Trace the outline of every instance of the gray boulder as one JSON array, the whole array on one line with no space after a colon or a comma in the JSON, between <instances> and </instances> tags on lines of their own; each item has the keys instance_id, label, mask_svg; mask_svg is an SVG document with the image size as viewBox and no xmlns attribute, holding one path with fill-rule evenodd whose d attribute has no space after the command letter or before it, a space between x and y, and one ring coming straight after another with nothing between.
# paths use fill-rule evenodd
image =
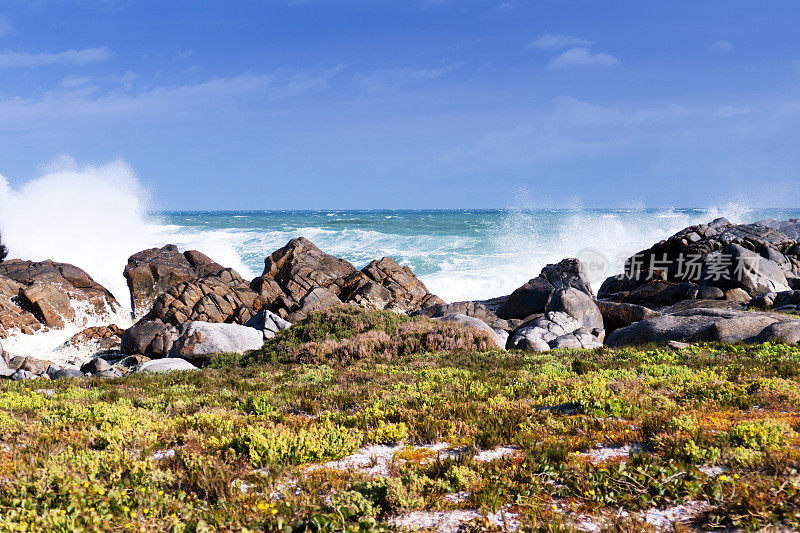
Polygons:
<instances>
[{"instance_id":1,"label":"gray boulder","mask_svg":"<svg viewBox=\"0 0 800 533\"><path fill-rule=\"evenodd\" d=\"M562 311L550 311L524 325L515 331L508 340L508 348L540 352L558 348L590 349L602 346L602 339L586 329L579 320ZM601 327L600 331L601 335L603 331Z\"/></svg>"},{"instance_id":2,"label":"gray boulder","mask_svg":"<svg viewBox=\"0 0 800 533\"><path fill-rule=\"evenodd\" d=\"M137 365L134 371L137 372L160 373L174 371L197 370L197 367L183 359L177 358L168 358L164 359L158 359L144 362Z\"/></svg>"},{"instance_id":3,"label":"gray boulder","mask_svg":"<svg viewBox=\"0 0 800 533\"><path fill-rule=\"evenodd\" d=\"M639 345L649 343L663 343L669 341L694 342L710 341L727 342L761 342L773 339L768 328L777 322L783 322L785 318L776 313L763 313L730 309L717 309L700 308L681 311L670 315L644 320L614 331L606 338L606 345L613 347ZM789 332L789 326L785 326L782 331Z\"/></svg>"},{"instance_id":4,"label":"gray boulder","mask_svg":"<svg viewBox=\"0 0 800 533\"><path fill-rule=\"evenodd\" d=\"M639 305L607 301L595 301L596 304L602 316L604 328L607 334L617 329L628 326L636 322L650 318L661 316L661 313Z\"/></svg>"},{"instance_id":5,"label":"gray boulder","mask_svg":"<svg viewBox=\"0 0 800 533\"><path fill-rule=\"evenodd\" d=\"M773 323L762 330L755 341L762 342L777 341L793 345L800 344L800 320L792 319Z\"/></svg>"},{"instance_id":6,"label":"gray boulder","mask_svg":"<svg viewBox=\"0 0 800 533\"><path fill-rule=\"evenodd\" d=\"M50 379L80 378L85 377L84 373L74 369L57 369L53 374Z\"/></svg>"},{"instance_id":7,"label":"gray boulder","mask_svg":"<svg viewBox=\"0 0 800 533\"><path fill-rule=\"evenodd\" d=\"M721 253L730 257L732 261L730 276L732 280L737 281L740 287L746 291L751 297L766 293L786 291L790 289L784 270L775 262L737 244L730 244L723 249Z\"/></svg>"},{"instance_id":8,"label":"gray boulder","mask_svg":"<svg viewBox=\"0 0 800 533\"><path fill-rule=\"evenodd\" d=\"M580 327L585 330L590 332L601 339L605 337L604 328L603 317L593 298L584 292L571 287L557 290L552 296L546 308L547 312L561 312L565 313L580 323Z\"/></svg>"},{"instance_id":9,"label":"gray boulder","mask_svg":"<svg viewBox=\"0 0 800 533\"><path fill-rule=\"evenodd\" d=\"M501 349L505 349L505 341L500 337L496 331L492 329L489 325L477 318L468 316L467 315L455 313L435 318L433 320L438 320L463 324L488 333L495 348Z\"/></svg>"},{"instance_id":10,"label":"gray boulder","mask_svg":"<svg viewBox=\"0 0 800 533\"><path fill-rule=\"evenodd\" d=\"M236 324L225 324L194 321L181 325L180 334L170 351L170 358L182 358L194 364L207 364L213 355L223 353L233 353L242 354L262 347L264 343L264 337L262 331L249 327Z\"/></svg>"},{"instance_id":11,"label":"gray boulder","mask_svg":"<svg viewBox=\"0 0 800 533\"><path fill-rule=\"evenodd\" d=\"M14 381L30 380L39 378L40 376L29 371L25 370L17 370L10 375L10 379Z\"/></svg>"},{"instance_id":12,"label":"gray boulder","mask_svg":"<svg viewBox=\"0 0 800 533\"><path fill-rule=\"evenodd\" d=\"M292 323L287 321L271 311L264 309L259 312L246 322L245 326L261 331L264 340L272 338L281 331L291 327Z\"/></svg>"},{"instance_id":13,"label":"gray boulder","mask_svg":"<svg viewBox=\"0 0 800 533\"><path fill-rule=\"evenodd\" d=\"M556 291L571 287L593 297L592 289L579 260L575 258L567 258L556 264L549 264L542 269L540 275L514 291L496 311L497 316L503 319L516 319L525 318L537 313L542 313L546 308L551 297Z\"/></svg>"},{"instance_id":14,"label":"gray boulder","mask_svg":"<svg viewBox=\"0 0 800 533\"><path fill-rule=\"evenodd\" d=\"M110 363L99 357L97 357L85 363L81 366L80 371L85 374L95 374L106 371L110 370L112 367Z\"/></svg>"},{"instance_id":15,"label":"gray boulder","mask_svg":"<svg viewBox=\"0 0 800 533\"><path fill-rule=\"evenodd\" d=\"M142 319L123 333L121 341L121 351L126 354L141 354L151 358L159 358L168 356L173 344L178 337L178 332L177 328L157 318L155 319Z\"/></svg>"}]
</instances>

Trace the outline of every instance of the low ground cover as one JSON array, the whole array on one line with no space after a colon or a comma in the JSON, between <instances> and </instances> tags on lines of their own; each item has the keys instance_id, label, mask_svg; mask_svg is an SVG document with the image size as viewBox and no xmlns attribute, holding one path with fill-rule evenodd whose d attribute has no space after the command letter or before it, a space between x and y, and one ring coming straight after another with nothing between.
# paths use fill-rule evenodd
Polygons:
<instances>
[{"instance_id":1,"label":"low ground cover","mask_svg":"<svg viewBox=\"0 0 800 533\"><path fill-rule=\"evenodd\" d=\"M304 326L282 333L262 350L244 358L225 356L203 371L157 375L139 374L116 380L92 379L3 383L0 392L0 531L379 531L396 529L418 513L469 511L467 530L486 531L517 527L524 531L571 530L585 516L602 529L639 531L646 527L646 512L688 504L702 510L678 528L738 528L755 531L765 526L800 527L800 349L782 345L699 345L678 351L659 347L588 351L558 351L542 354L489 350L469 336L446 352L423 348L430 326L379 312L368 317L312 316ZM376 350L363 348L364 332L381 331L390 337L409 324L418 335L405 351L397 341ZM385 454L383 468L342 468L348 457L367 445ZM363 349L349 350L348 339L355 339Z\"/></svg>"}]
</instances>

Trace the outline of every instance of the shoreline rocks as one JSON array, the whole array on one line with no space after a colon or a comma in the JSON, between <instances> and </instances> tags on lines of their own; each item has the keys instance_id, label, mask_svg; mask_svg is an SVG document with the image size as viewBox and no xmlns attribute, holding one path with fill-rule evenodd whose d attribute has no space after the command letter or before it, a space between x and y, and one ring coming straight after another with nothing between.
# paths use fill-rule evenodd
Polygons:
<instances>
[{"instance_id":1,"label":"shoreline rocks","mask_svg":"<svg viewBox=\"0 0 800 533\"><path fill-rule=\"evenodd\" d=\"M121 308L111 293L80 268L70 264L51 261L34 262L12 259L0 263L0 337L5 337L12 329L28 334L48 328L60 329L69 324L80 324L85 320L99 321L107 320Z\"/></svg>"}]
</instances>

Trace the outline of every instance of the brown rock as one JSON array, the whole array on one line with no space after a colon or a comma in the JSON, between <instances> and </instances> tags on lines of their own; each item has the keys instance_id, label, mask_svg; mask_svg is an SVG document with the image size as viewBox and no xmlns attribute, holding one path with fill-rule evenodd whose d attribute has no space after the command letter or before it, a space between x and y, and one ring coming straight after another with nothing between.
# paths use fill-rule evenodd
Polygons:
<instances>
[{"instance_id":1,"label":"brown rock","mask_svg":"<svg viewBox=\"0 0 800 533\"><path fill-rule=\"evenodd\" d=\"M86 272L72 265L50 261L35 262L13 259L0 264L0 336L5 336L10 329L18 329L25 333L31 333L45 326L59 328L78 319L74 308L75 304L80 305L92 319L103 320L119 309L119 305L109 291L93 280Z\"/></svg>"},{"instance_id":2,"label":"brown rock","mask_svg":"<svg viewBox=\"0 0 800 533\"><path fill-rule=\"evenodd\" d=\"M155 299L169 289L183 282L188 282L207 276L218 274L224 268L200 252L194 250L180 253L176 245L167 245L159 249L155 248L141 251L130 257L123 273L126 279L131 295L131 304L135 316L142 316L150 310Z\"/></svg>"},{"instance_id":3,"label":"brown rock","mask_svg":"<svg viewBox=\"0 0 800 533\"><path fill-rule=\"evenodd\" d=\"M426 308L433 305L440 305L445 303L442 299L430 293L425 286L413 273L409 267L399 265L393 258L385 257L380 260L373 261L363 269L348 276L345 287L340 295L343 302L351 302L362 307L368 308L397 310L403 312L408 312Z\"/></svg>"}]
</instances>

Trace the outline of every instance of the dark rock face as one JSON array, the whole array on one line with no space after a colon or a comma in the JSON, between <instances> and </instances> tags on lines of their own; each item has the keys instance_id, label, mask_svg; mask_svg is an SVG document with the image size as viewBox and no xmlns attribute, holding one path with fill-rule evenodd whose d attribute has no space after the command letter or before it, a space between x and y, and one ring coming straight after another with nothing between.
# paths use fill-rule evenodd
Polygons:
<instances>
[{"instance_id":1,"label":"dark rock face","mask_svg":"<svg viewBox=\"0 0 800 533\"><path fill-rule=\"evenodd\" d=\"M567 258L556 264L549 264L542 269L540 275L514 291L499 308L496 312L497 316L504 319L519 319L528 317L533 314L544 312L548 302L553 294L558 290L571 287L593 297L593 292L584 274L579 260L575 258Z\"/></svg>"},{"instance_id":2,"label":"dark rock face","mask_svg":"<svg viewBox=\"0 0 800 533\"><path fill-rule=\"evenodd\" d=\"M636 322L650 318L661 316L661 313L652 310L646 307L633 304L611 302L599 300L595 302L600 311L603 318L603 322L606 333L610 333L614 330L628 326Z\"/></svg>"},{"instance_id":3,"label":"dark rock face","mask_svg":"<svg viewBox=\"0 0 800 533\"><path fill-rule=\"evenodd\" d=\"M6 246L2 243L2 237L0 234L0 263L1 263L5 260L8 255L8 250Z\"/></svg>"},{"instance_id":4,"label":"dark rock face","mask_svg":"<svg viewBox=\"0 0 800 533\"><path fill-rule=\"evenodd\" d=\"M156 298L174 286L180 283L193 281L206 276L219 274L223 267L198 251L188 251L180 254L176 245L167 245L159 249L155 248L141 251L131 256L124 270L124 274L130 291L132 308L135 316L143 316L150 310Z\"/></svg>"},{"instance_id":5,"label":"dark rock face","mask_svg":"<svg viewBox=\"0 0 800 533\"><path fill-rule=\"evenodd\" d=\"M15 259L0 263L0 336L4 336L8 330L16 328L26 333L31 333L43 327L62 328L68 323L75 323L78 318L73 304L78 305L94 318L104 319L119 309L119 305L110 292L94 280L84 271L72 265L50 261L34 262Z\"/></svg>"},{"instance_id":6,"label":"dark rock face","mask_svg":"<svg viewBox=\"0 0 800 533\"><path fill-rule=\"evenodd\" d=\"M793 340L796 331L800 335L800 321L788 318L778 313L760 313L731 309L698 308L680 311L670 315L647 319L613 331L606 340L607 345L613 347L672 341L695 342L708 341L731 342L765 342L771 340Z\"/></svg>"},{"instance_id":7,"label":"dark rock face","mask_svg":"<svg viewBox=\"0 0 800 533\"><path fill-rule=\"evenodd\" d=\"M671 305L681 300L697 298L719 299L734 289L742 289L752 298L768 292L780 292L800 283L800 245L795 239L800 227L796 221L780 225L771 220L752 224L734 225L722 217L709 223L689 227L662 241L628 259L624 275L606 279L598 293L600 298L655 307ZM785 229L791 237L779 230ZM736 292L736 299L742 299Z\"/></svg>"}]
</instances>

